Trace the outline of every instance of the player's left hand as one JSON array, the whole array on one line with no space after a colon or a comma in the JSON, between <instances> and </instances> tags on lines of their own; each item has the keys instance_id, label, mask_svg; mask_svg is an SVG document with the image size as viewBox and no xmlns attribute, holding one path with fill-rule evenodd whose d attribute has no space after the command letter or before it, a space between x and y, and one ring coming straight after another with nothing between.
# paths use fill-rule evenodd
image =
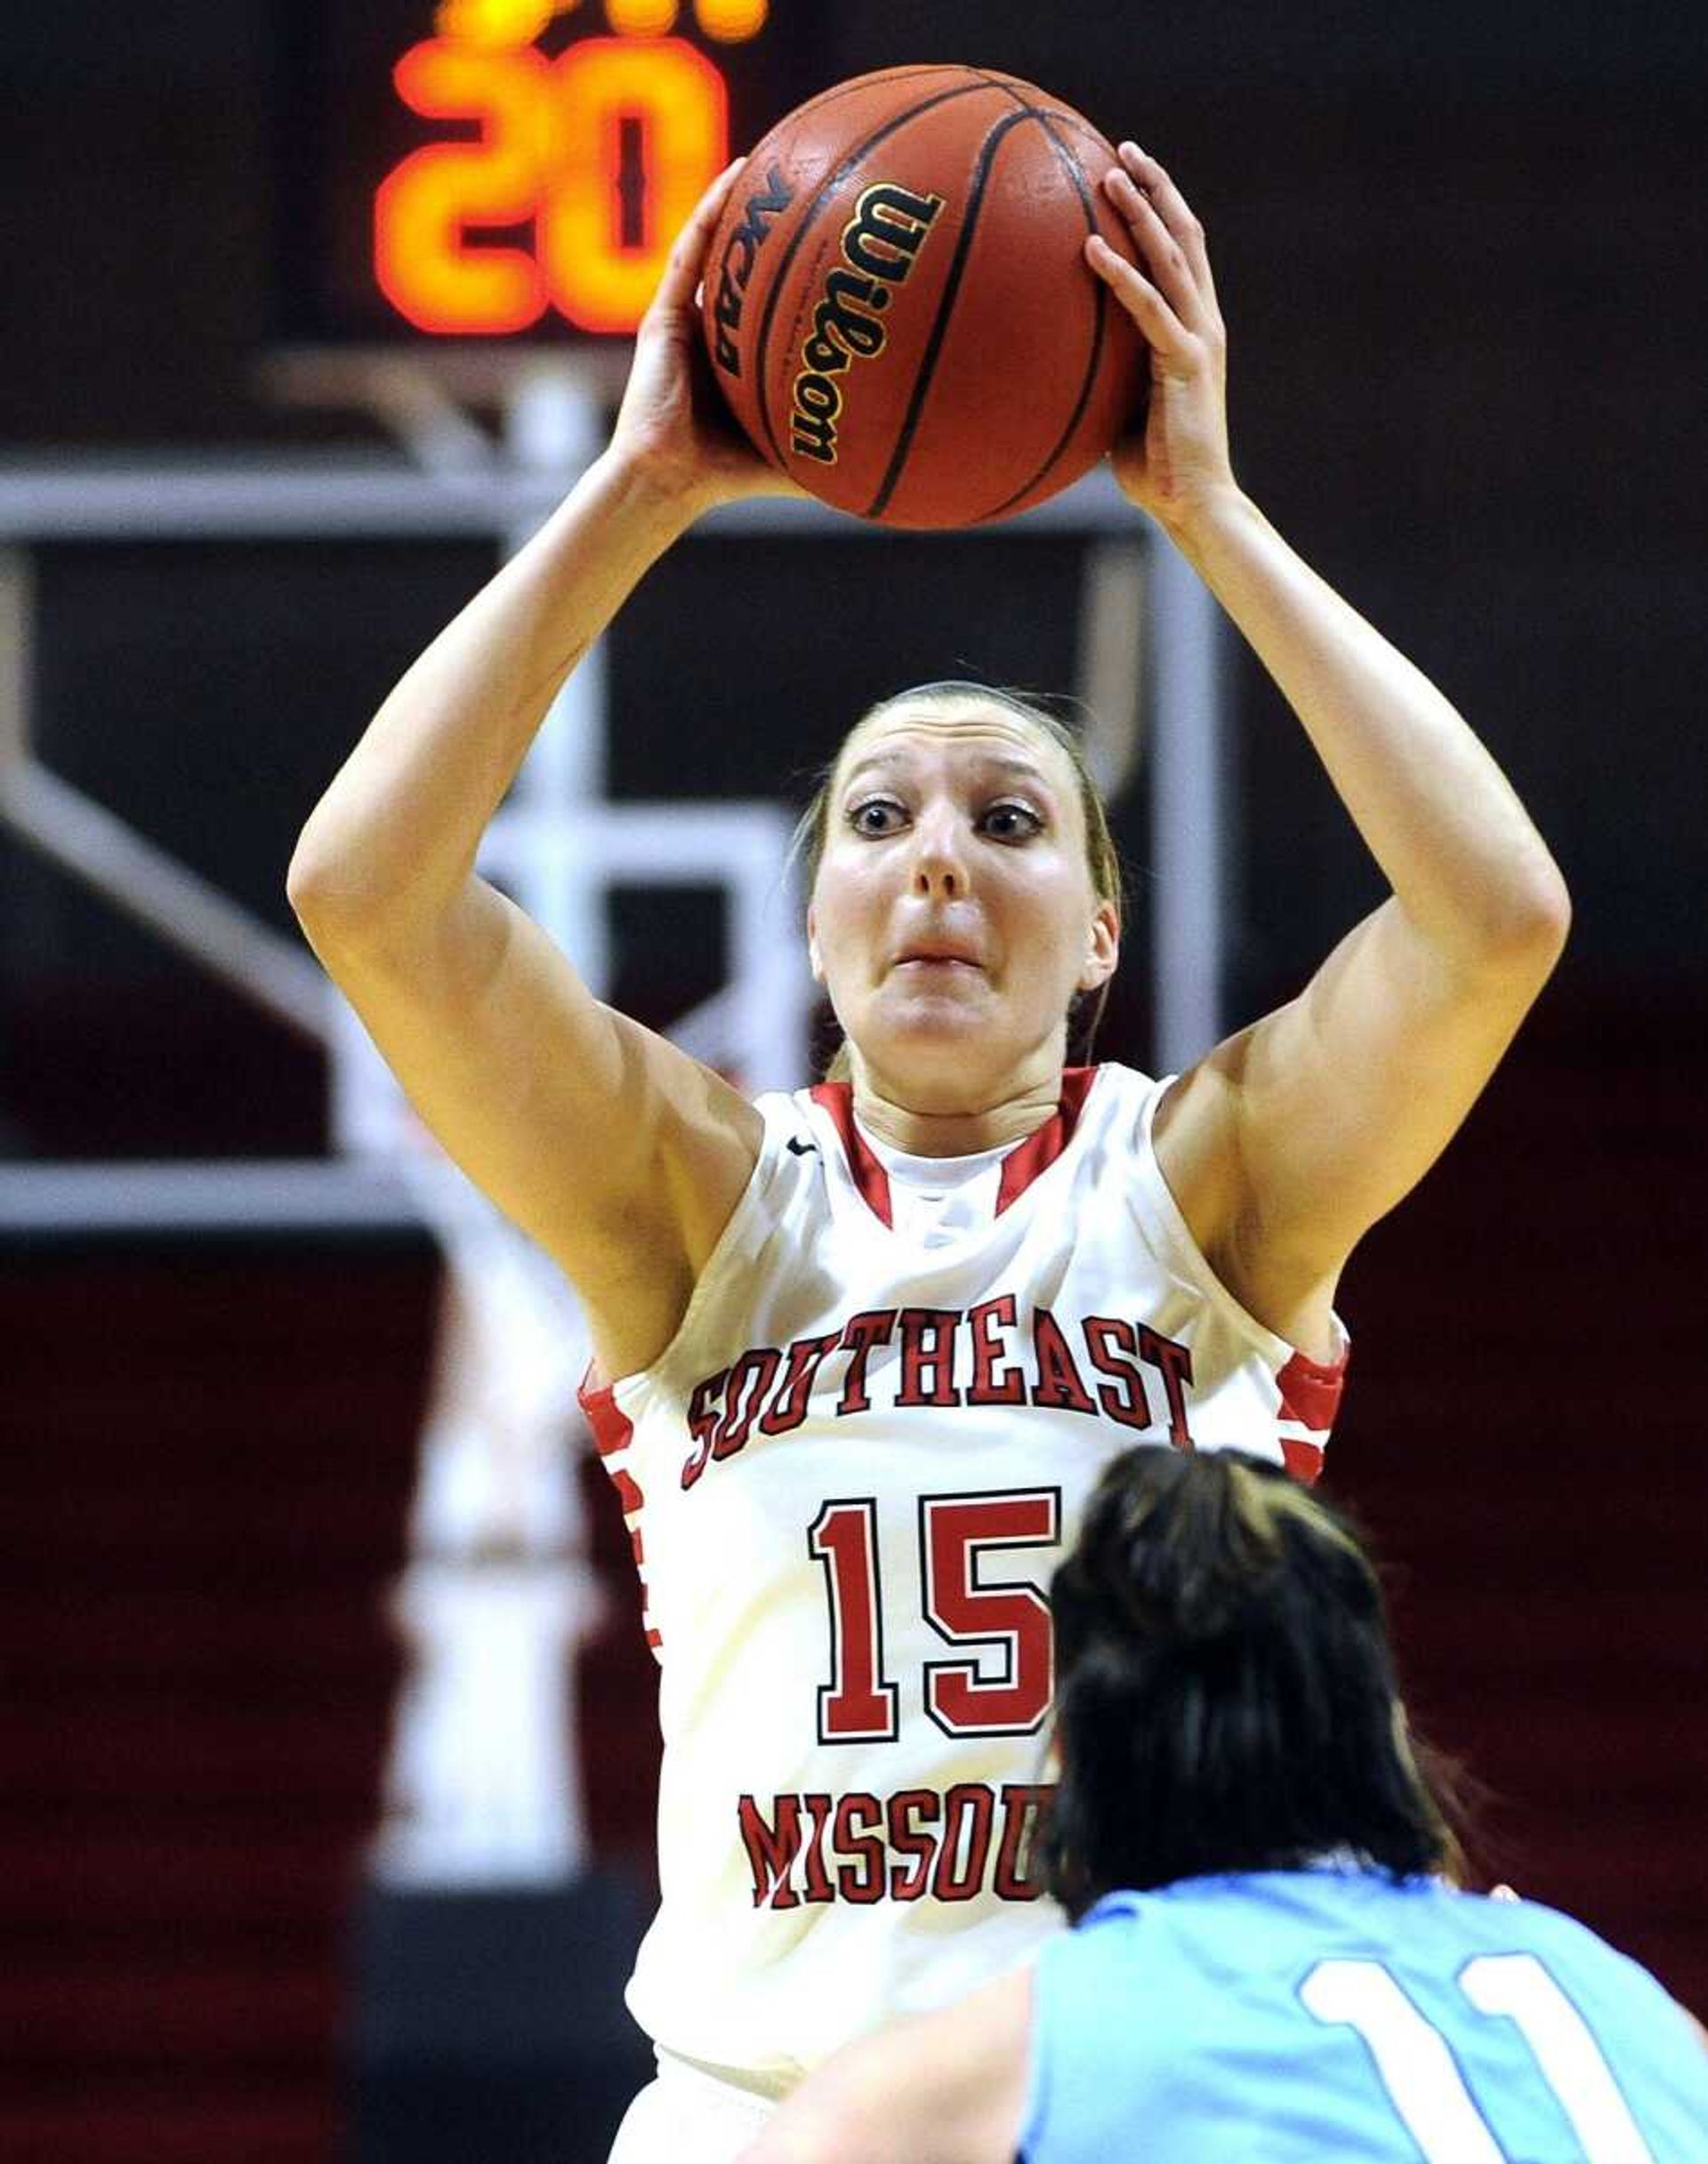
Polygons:
<instances>
[{"instance_id":1,"label":"player's left hand","mask_svg":"<svg viewBox=\"0 0 1708 2164\"><path fill-rule=\"evenodd\" d=\"M1132 232L1142 271L1096 236L1085 243L1086 261L1134 320L1150 349L1150 392L1144 429L1119 443L1110 459L1115 477L1127 496L1179 537L1185 537L1197 514L1235 491L1226 417L1226 339L1202 225L1160 163L1128 141L1119 147L1120 165L1104 177L1104 191Z\"/></svg>"},{"instance_id":2,"label":"player's left hand","mask_svg":"<svg viewBox=\"0 0 1708 2164\"><path fill-rule=\"evenodd\" d=\"M697 514L726 502L762 495L802 496L801 486L758 455L735 422L713 377L701 328L698 294L716 228L745 162L738 158L708 188L673 244L657 289L637 330L633 360L607 455L648 478L655 487Z\"/></svg>"}]
</instances>

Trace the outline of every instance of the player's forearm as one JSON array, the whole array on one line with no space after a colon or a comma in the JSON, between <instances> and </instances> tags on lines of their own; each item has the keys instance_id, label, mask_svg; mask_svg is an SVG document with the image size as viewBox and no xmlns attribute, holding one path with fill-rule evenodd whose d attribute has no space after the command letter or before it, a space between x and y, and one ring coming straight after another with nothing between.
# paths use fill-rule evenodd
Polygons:
<instances>
[{"instance_id":1,"label":"player's forearm","mask_svg":"<svg viewBox=\"0 0 1708 2164\"><path fill-rule=\"evenodd\" d=\"M1553 955L1564 937L1569 910L1564 882L1546 846L1498 766L1454 707L1431 683L1299 558L1247 498L1235 493L1176 538L1297 713L1344 804L1404 907L1420 930L1454 961L1476 967L1510 956Z\"/></svg>"},{"instance_id":2,"label":"player's forearm","mask_svg":"<svg viewBox=\"0 0 1708 2164\"><path fill-rule=\"evenodd\" d=\"M454 902L470 877L482 833L504 796L559 689L647 570L684 529L691 514L608 457L597 462L542 528L420 656L389 696L304 826L291 867L290 895L302 920L330 937L393 937L400 923L430 922Z\"/></svg>"}]
</instances>

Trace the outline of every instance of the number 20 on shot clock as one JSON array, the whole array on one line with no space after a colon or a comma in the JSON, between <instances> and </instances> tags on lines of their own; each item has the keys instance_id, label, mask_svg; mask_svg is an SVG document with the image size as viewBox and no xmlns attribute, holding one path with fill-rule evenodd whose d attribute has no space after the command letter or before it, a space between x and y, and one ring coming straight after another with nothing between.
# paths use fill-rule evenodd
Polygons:
<instances>
[{"instance_id":1,"label":"number 20 on shot clock","mask_svg":"<svg viewBox=\"0 0 1708 2164\"><path fill-rule=\"evenodd\" d=\"M672 241L704 189L729 160L734 130L750 141L797 91L774 17L787 0L445 0L431 15L431 33L403 48L391 69L395 97L420 125L420 140L387 171L373 197L374 278L391 310L415 333L468 339L570 329L592 335L632 334L658 281Z\"/></svg>"}]
</instances>

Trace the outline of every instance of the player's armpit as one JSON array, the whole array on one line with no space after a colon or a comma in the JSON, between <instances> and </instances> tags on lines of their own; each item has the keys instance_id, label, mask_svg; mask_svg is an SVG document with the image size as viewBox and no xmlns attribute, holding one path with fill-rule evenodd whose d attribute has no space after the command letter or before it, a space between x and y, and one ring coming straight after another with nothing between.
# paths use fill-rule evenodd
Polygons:
<instances>
[{"instance_id":1,"label":"player's armpit","mask_svg":"<svg viewBox=\"0 0 1708 2164\"><path fill-rule=\"evenodd\" d=\"M1445 1147L1482 1090L1553 966L1564 929L1540 912L1531 932L1490 948L1475 967L1450 961L1413 926L1398 899L1390 898L1342 940L1299 997L1222 1043L1175 1087L1157 1120L1157 1157L1196 1237L1229 1288L1261 1321L1307 1350L1313 1324L1319 1331L1341 1268L1360 1236L1408 1192Z\"/></svg>"},{"instance_id":2,"label":"player's armpit","mask_svg":"<svg viewBox=\"0 0 1708 2164\"><path fill-rule=\"evenodd\" d=\"M560 1262L588 1307L601 1361L619 1374L649 1364L673 1335L695 1281L752 1173L763 1129L760 1114L727 1082L656 1034L595 1000L548 937L504 896L476 878L427 943L401 952L310 934L425 1124L479 1187Z\"/></svg>"}]
</instances>

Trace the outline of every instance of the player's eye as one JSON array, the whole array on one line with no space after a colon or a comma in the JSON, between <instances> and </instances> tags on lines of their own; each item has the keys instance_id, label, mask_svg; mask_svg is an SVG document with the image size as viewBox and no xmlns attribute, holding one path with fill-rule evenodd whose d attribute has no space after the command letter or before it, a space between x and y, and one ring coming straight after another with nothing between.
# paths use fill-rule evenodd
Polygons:
<instances>
[{"instance_id":1,"label":"player's eye","mask_svg":"<svg viewBox=\"0 0 1708 2164\"><path fill-rule=\"evenodd\" d=\"M904 808L895 800L874 796L859 800L850 807L846 815L848 824L858 833L876 836L885 835L898 831L906 817Z\"/></svg>"},{"instance_id":2,"label":"player's eye","mask_svg":"<svg viewBox=\"0 0 1708 2164\"><path fill-rule=\"evenodd\" d=\"M1043 822L1038 814L1024 804L1005 800L990 806L984 814L981 824L985 831L1000 841L1024 841L1043 831Z\"/></svg>"}]
</instances>

